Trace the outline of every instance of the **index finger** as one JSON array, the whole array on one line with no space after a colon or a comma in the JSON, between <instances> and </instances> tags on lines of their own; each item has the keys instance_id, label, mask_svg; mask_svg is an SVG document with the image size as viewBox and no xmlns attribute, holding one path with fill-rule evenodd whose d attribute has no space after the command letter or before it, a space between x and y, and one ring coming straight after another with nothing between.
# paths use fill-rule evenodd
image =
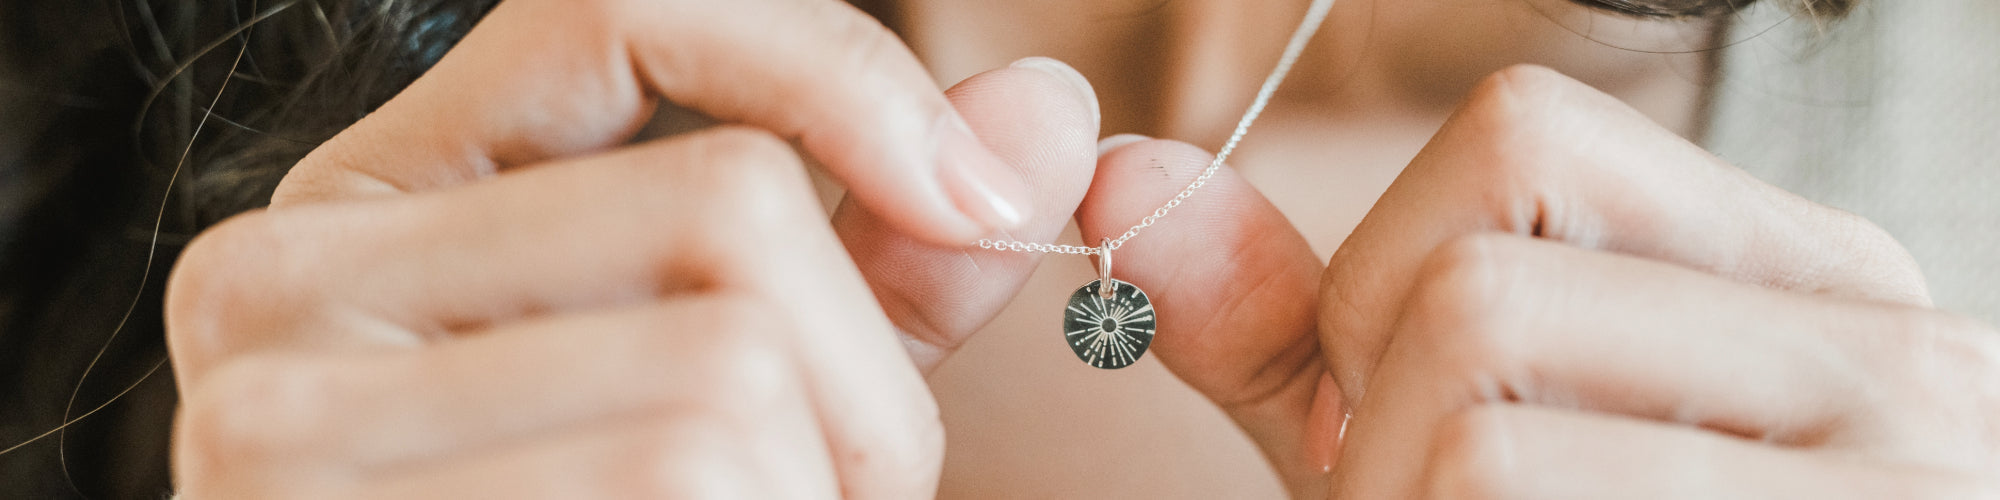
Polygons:
<instances>
[{"instance_id":1,"label":"index finger","mask_svg":"<svg viewBox=\"0 0 2000 500\"><path fill-rule=\"evenodd\" d=\"M1026 187L965 127L922 66L894 34L856 8L830 0L515 0L501 3L430 71L373 113L320 147L296 166L273 197L276 205L450 186L489 176L499 170L607 148L628 140L648 121L660 97L720 120L764 127L805 147L864 204L920 240L962 245L994 229L1012 228L1028 212Z\"/></svg>"},{"instance_id":2,"label":"index finger","mask_svg":"<svg viewBox=\"0 0 2000 500\"><path fill-rule=\"evenodd\" d=\"M1922 305L1930 303L1914 259L1884 232L1853 215L1816 204L1759 181L1666 130L1610 96L1547 69L1522 66L1503 70L1483 83L1396 180L1332 258L1321 284L1320 334L1348 404L1361 397L1424 260L1444 243L1466 234L1493 231L1550 239L1577 246L1660 260L1767 287Z\"/></svg>"}]
</instances>

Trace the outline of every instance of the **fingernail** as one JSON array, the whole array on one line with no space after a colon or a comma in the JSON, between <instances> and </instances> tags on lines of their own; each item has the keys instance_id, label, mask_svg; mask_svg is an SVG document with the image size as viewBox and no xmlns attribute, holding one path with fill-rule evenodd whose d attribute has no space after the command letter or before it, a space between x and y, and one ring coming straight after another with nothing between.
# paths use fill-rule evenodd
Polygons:
<instances>
[{"instance_id":1,"label":"fingernail","mask_svg":"<svg viewBox=\"0 0 2000 500\"><path fill-rule=\"evenodd\" d=\"M1147 136L1127 133L1115 135L1102 139L1098 144L1098 155L1102 156L1122 147L1136 143L1153 139Z\"/></svg>"},{"instance_id":2,"label":"fingernail","mask_svg":"<svg viewBox=\"0 0 2000 500\"><path fill-rule=\"evenodd\" d=\"M1309 407L1308 423L1302 438L1304 442L1305 464L1319 474L1329 474L1337 463L1350 414L1345 411L1338 386L1331 377L1330 373L1322 373L1314 397Z\"/></svg>"},{"instance_id":3,"label":"fingernail","mask_svg":"<svg viewBox=\"0 0 2000 500\"><path fill-rule=\"evenodd\" d=\"M948 113L939 120L938 176L944 188L962 213L990 229L1014 229L1025 221L1030 191L1018 174L983 145L965 122L955 113Z\"/></svg>"},{"instance_id":4,"label":"fingernail","mask_svg":"<svg viewBox=\"0 0 2000 500\"><path fill-rule=\"evenodd\" d=\"M1102 117L1099 102L1092 86L1086 77L1067 64L1055 59L1044 57L1030 57L1014 61L1009 67L1041 71L1056 77L1065 83L1082 99L1092 115L1093 123L1101 126Z\"/></svg>"}]
</instances>

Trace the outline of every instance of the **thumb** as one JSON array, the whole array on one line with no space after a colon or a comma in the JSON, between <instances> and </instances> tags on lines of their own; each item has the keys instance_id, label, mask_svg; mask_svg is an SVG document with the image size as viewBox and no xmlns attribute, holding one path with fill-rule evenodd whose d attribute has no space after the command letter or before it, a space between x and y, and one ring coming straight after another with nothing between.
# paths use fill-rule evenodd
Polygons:
<instances>
[{"instance_id":1,"label":"thumb","mask_svg":"<svg viewBox=\"0 0 2000 500\"><path fill-rule=\"evenodd\" d=\"M1306 446L1308 438L1327 442L1306 430L1315 425L1338 432L1338 392L1327 378L1316 334L1317 289L1322 266L1306 241L1268 200L1229 168L1223 167L1195 194L1114 252L1114 278L1134 284L1147 292L1159 320L1151 350L1170 371L1215 402L1255 439L1296 496L1324 494L1324 471L1332 445ZM1121 136L1108 139L1089 193L1077 216L1085 242L1117 237L1172 198L1207 167L1214 155L1182 142Z\"/></svg>"},{"instance_id":2,"label":"thumb","mask_svg":"<svg viewBox=\"0 0 2000 500\"><path fill-rule=\"evenodd\" d=\"M975 75L945 93L970 127L1033 193L1032 208L1024 223L1014 231L992 234L992 238L1031 242L1050 242L1063 230L1087 190L1096 155L1095 138L1098 132L1097 101L1088 81L1069 66L1048 58L1027 58L1005 68ZM1026 282L1042 255L929 244L913 237L850 196L835 210L833 225L888 316L897 325L916 364L927 373L960 345L965 338L996 316Z\"/></svg>"}]
</instances>

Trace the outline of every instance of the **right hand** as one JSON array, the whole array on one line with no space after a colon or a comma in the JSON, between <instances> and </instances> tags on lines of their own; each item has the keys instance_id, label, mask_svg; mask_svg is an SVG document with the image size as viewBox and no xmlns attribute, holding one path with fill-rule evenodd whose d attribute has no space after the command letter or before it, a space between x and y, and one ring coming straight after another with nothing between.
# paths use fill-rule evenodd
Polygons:
<instances>
[{"instance_id":1,"label":"right hand","mask_svg":"<svg viewBox=\"0 0 2000 500\"><path fill-rule=\"evenodd\" d=\"M1523 66L1502 70L1477 87L1377 202L1324 268L1291 223L1242 178L1225 169L1196 197L1119 252L1119 271L1149 291L1161 316L1153 349L1161 363L1220 406L1260 445L1295 497L1404 498L1419 495L1429 479L1440 497L1560 497L1534 486L1560 485L1579 498L1619 497L1619 488L1663 479L1679 491L1728 491L1735 462L1660 453L1613 434L1560 428L1554 434L1458 433L1451 424L1511 406L1570 413L1619 423L1686 431L1690 422L1748 422L1738 432L1857 464L1909 466L1906 474L1945 487L1970 483L1966 461L1917 464L1858 448L1940 443L1976 412L1996 359L1991 341L1951 316L1930 309L1918 266L1887 233L1860 219L1762 183L1664 129L1610 96L1549 70ZM1214 156L1190 145L1145 140L1107 152L1079 218L1084 239L1116 234L1186 184ZM1836 413L1844 421L1871 425L1785 427L1790 407L1863 408L1873 404L1813 396L1913 393L1893 382L1947 380L1976 388L1926 408L1895 398L1897 411ZM1901 318L1909 328L1834 334L1798 312L1811 310L1819 321L1874 325ZM1577 476L1579 469L1637 463L1585 457L1643 457L1644 474ZM1850 372L1800 370L1795 355L1905 363L1832 363ZM1814 393L1802 381L1870 381ZM1677 436L1718 436L1704 428ZM1465 451L1504 453L1505 461ZM1522 443L1483 448L1466 443ZM1970 462L1991 467L1988 454Z\"/></svg>"},{"instance_id":2,"label":"right hand","mask_svg":"<svg viewBox=\"0 0 2000 500\"><path fill-rule=\"evenodd\" d=\"M920 376L1005 303L1035 264L1032 255L969 253L928 243L966 241L1016 217L1018 238L1048 240L1065 225L1089 183L1097 124L1071 78L1030 65L983 74L942 95L889 32L842 4L815 1L669 2L516 0L501 5L432 71L373 114L312 153L288 174L269 210L237 217L204 234L186 249L168 288L168 340L182 397L174 438L175 484L190 498L682 497L907 498L933 495L943 448L936 409ZM656 97L795 140L853 193L829 226L790 148L771 133L737 126L618 148L650 114ZM1009 216L979 207L1010 183L1038 195L1034 210ZM886 316L856 266L891 309ZM970 130L954 128L957 107ZM980 144L970 133L1006 139Z\"/></svg>"}]
</instances>

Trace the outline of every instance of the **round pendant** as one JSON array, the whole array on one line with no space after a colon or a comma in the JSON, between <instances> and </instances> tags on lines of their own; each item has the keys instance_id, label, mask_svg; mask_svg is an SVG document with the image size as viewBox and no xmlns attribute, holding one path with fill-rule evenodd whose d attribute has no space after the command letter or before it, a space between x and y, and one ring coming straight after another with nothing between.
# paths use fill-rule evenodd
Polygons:
<instances>
[{"instance_id":1,"label":"round pendant","mask_svg":"<svg viewBox=\"0 0 2000 500\"><path fill-rule=\"evenodd\" d=\"M1156 322L1155 312L1146 294L1137 287L1129 283L1113 279L1109 281L1113 287L1109 299L1099 292L1104 280L1095 280L1076 290L1069 299L1064 322L1065 339L1079 359L1092 366L1104 369L1116 369L1131 365L1143 356L1155 334Z\"/></svg>"}]
</instances>

